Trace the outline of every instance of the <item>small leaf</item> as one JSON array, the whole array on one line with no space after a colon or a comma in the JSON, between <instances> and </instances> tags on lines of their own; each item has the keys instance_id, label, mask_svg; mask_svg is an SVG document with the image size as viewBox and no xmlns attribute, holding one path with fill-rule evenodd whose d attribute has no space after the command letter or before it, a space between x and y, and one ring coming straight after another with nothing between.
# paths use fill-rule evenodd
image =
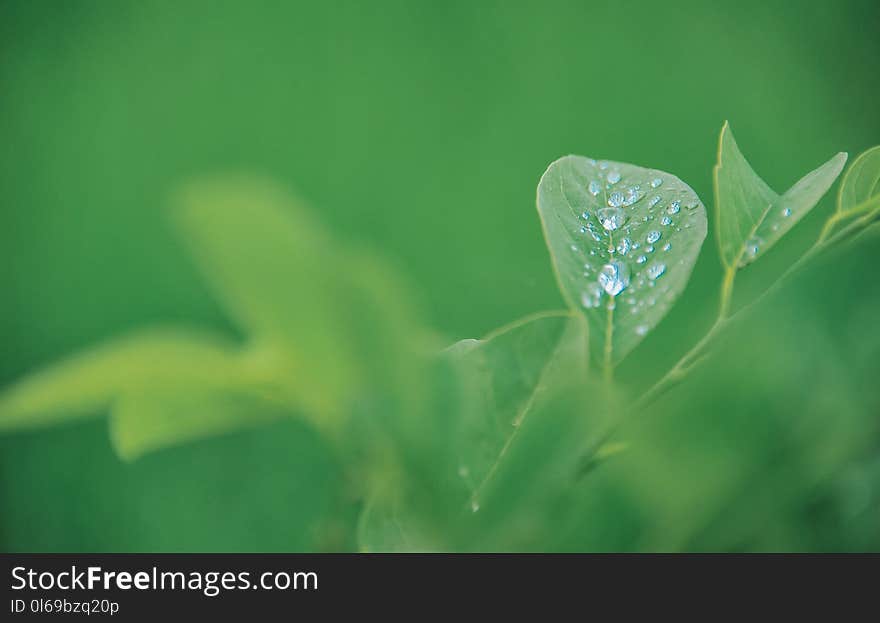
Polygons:
<instances>
[{"instance_id":1,"label":"small leaf","mask_svg":"<svg viewBox=\"0 0 880 623\"><path fill-rule=\"evenodd\" d=\"M578 156L566 156L550 165L541 180L538 189L538 209L560 289L569 307L584 315L589 321L592 351L595 358L609 366L622 360L665 315L686 285L706 234L707 225L704 206L691 188L671 174L623 163L598 161Z\"/></svg>"},{"instance_id":2,"label":"small leaf","mask_svg":"<svg viewBox=\"0 0 880 623\"><path fill-rule=\"evenodd\" d=\"M188 387L232 387L255 382L238 348L220 339L190 331L154 330L145 331L91 349L23 379L0 393L0 430L39 427L74 418L98 414L124 393Z\"/></svg>"},{"instance_id":3,"label":"small leaf","mask_svg":"<svg viewBox=\"0 0 880 623\"><path fill-rule=\"evenodd\" d=\"M783 195L778 195L755 173L740 151L727 122L720 133L717 163L714 172L715 177L717 233L721 258L726 268L744 267L762 255L815 206L840 174L848 155L840 152L830 160L798 181Z\"/></svg>"},{"instance_id":4,"label":"small leaf","mask_svg":"<svg viewBox=\"0 0 880 623\"><path fill-rule=\"evenodd\" d=\"M845 173L842 179L838 196L837 210L841 218L845 218L868 214L874 215L880 211L880 146L876 146L859 155L853 162Z\"/></svg>"},{"instance_id":5,"label":"small leaf","mask_svg":"<svg viewBox=\"0 0 880 623\"><path fill-rule=\"evenodd\" d=\"M254 394L236 393L224 388L216 388L212 390L186 389L130 392L122 396L113 407L110 419L111 440L118 455L127 460L132 460L154 450L269 422L291 413L275 404L261 399Z\"/></svg>"}]
</instances>

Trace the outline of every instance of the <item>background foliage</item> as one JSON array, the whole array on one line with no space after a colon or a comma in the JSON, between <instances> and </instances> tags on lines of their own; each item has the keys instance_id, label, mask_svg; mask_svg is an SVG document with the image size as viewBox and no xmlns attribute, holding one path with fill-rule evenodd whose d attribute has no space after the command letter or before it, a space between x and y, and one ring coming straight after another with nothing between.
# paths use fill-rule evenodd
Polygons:
<instances>
[{"instance_id":1,"label":"background foliage","mask_svg":"<svg viewBox=\"0 0 880 623\"><path fill-rule=\"evenodd\" d=\"M880 11L874 1L814 2L807 8L787 2L697 3L347 3L79 2L53 6L9 0L0 7L0 249L0 386L81 347L144 325L175 321L237 334L169 226L168 207L173 191L196 176L251 170L293 186L335 235L379 252L408 274L425 321L449 342L479 336L529 313L562 306L534 207L535 186L548 163L569 152L663 168L683 180L709 205L718 127L729 117L744 154L772 188L783 189L842 149L853 156L879 140ZM590 473L588 493L580 501L591 520L544 547L605 549L880 549L880 393L875 382L880 365L880 283L871 278L879 243L876 236L823 259L751 312L691 380L620 431L629 448ZM0 548L7 550L269 550L355 548L356 497L347 487L335 451L304 423L287 421L173 448L124 464L112 453L105 420L87 420L48 430L0 437ZM713 315L721 266L707 243L686 291L656 330L626 359L617 376L636 389L656 378L703 332ZM830 196L741 280L756 289L797 254L833 207ZM475 548L504 546L488 533Z\"/></svg>"}]
</instances>

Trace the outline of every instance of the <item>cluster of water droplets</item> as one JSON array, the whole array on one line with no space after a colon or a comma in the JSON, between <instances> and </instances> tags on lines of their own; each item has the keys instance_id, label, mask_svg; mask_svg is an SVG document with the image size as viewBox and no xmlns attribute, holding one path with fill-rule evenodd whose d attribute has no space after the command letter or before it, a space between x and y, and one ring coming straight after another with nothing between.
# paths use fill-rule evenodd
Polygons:
<instances>
[{"instance_id":1,"label":"cluster of water droplets","mask_svg":"<svg viewBox=\"0 0 880 623\"><path fill-rule=\"evenodd\" d=\"M615 310L619 299L623 301L633 315L658 303L669 291L664 287L655 288L669 269L663 255L673 248L672 236L692 225L686 215L700 205L695 201L685 201L686 191L675 186L669 188L662 177L655 177L646 182L627 184L625 177L612 163L589 161L598 171L584 185L585 190L599 206L582 210L578 234L588 237L582 248L588 249L588 258L578 244L571 247L583 261L585 282L581 292L581 304L586 308L604 307ZM649 331L650 325L640 324L635 327L635 333L641 337ZM647 197L642 209L636 206ZM661 192L668 198L665 202Z\"/></svg>"}]
</instances>

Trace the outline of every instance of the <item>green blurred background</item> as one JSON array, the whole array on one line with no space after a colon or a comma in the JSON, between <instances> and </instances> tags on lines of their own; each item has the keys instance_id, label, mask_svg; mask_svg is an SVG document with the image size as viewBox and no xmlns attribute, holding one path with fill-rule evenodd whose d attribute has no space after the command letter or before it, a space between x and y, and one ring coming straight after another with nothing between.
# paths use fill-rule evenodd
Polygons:
<instances>
[{"instance_id":1,"label":"green blurred background","mask_svg":"<svg viewBox=\"0 0 880 623\"><path fill-rule=\"evenodd\" d=\"M242 170L268 175L299 192L338 236L374 247L407 272L430 325L452 340L477 336L531 312L561 306L534 206L535 186L546 165L567 152L625 161L676 173L711 204L711 174L720 124L729 118L742 150L760 174L779 191L841 149L854 155L880 141L880 5L874 0L823 2L297 2L39 2L4 0L0 4L0 302L0 386L78 348L144 325L172 322L231 328L170 227L167 198L178 185L196 176ZM880 549L880 280L873 278L880 242L874 237L813 265L750 315L688 388L626 433L634 458L596 476L597 519L579 546L594 549ZM330 449L303 425L288 423L177 447L126 465L113 455L102 419L0 438L0 550L290 550L352 547L349 527L355 514ZM714 241L708 239L691 284L669 316L622 368L620 376L637 388L659 373L701 333L714 309L719 270ZM767 261L766 275L793 258L821 222L817 212ZM832 209L829 196L816 212Z\"/></svg>"}]
</instances>

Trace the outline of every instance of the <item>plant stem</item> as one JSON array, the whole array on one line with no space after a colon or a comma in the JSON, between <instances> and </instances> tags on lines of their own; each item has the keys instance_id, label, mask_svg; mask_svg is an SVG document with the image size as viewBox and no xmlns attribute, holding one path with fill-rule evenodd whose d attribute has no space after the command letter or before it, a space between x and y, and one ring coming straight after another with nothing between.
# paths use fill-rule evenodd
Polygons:
<instances>
[{"instance_id":1,"label":"plant stem","mask_svg":"<svg viewBox=\"0 0 880 623\"><path fill-rule=\"evenodd\" d=\"M693 347L682 356L676 364L634 403L633 408L637 409L649 404L685 377L704 354L706 348L722 329L737 317L774 291L792 274L814 257L869 222L875 214L868 212L831 236L832 229L841 219L837 212L827 220L817 239L810 248L767 288L753 300L731 314L730 310L735 279L737 269L735 265L726 267L721 286L718 315L709 330Z\"/></svg>"},{"instance_id":2,"label":"plant stem","mask_svg":"<svg viewBox=\"0 0 880 623\"><path fill-rule=\"evenodd\" d=\"M606 315L606 326L605 335L603 368L604 376L604 381L608 387L613 383L614 371L612 362L613 348L612 335L613 337L613 307L608 307Z\"/></svg>"},{"instance_id":3,"label":"plant stem","mask_svg":"<svg viewBox=\"0 0 880 623\"><path fill-rule=\"evenodd\" d=\"M700 358L708 345L730 320L729 313L736 271L736 267L728 267L725 272L720 293L719 312L713 324L704 336L686 353L680 358L678 362L635 403L636 408L649 404L658 397L687 375L692 367Z\"/></svg>"}]
</instances>

